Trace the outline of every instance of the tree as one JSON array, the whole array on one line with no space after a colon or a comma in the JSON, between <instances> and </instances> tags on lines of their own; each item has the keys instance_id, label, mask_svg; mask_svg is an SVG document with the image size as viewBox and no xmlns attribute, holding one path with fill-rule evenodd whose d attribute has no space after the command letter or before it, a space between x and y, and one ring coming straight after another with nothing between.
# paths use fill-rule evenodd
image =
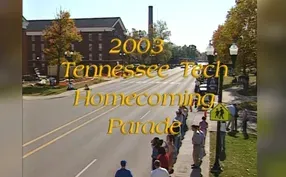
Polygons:
<instances>
[{"instance_id":1,"label":"tree","mask_svg":"<svg viewBox=\"0 0 286 177\"><path fill-rule=\"evenodd\" d=\"M257 0L241 0L236 2L235 7L231 8L226 17L226 20L224 24L218 26L217 30L214 31L213 37L213 41L215 49L218 54L218 58L223 62L228 63L230 60L229 52L229 48L232 42L236 42L239 48L238 58L237 59L238 61L236 67L239 69L243 69L244 74L246 74L246 69L252 67L256 68L257 48L256 46L257 42Z\"/></svg>"},{"instance_id":2,"label":"tree","mask_svg":"<svg viewBox=\"0 0 286 177\"><path fill-rule=\"evenodd\" d=\"M70 17L70 13L65 11L60 10L52 24L43 31L46 44L45 47L44 52L48 61L50 65L57 65L57 74L56 78L57 84L59 84L60 76L61 63L65 61L66 61L65 54L66 51L69 51L73 42L79 42L83 39L82 38L79 32L78 32L74 22ZM79 62L83 59L82 58L81 54L77 52L74 52L73 59L75 62Z\"/></svg>"},{"instance_id":3,"label":"tree","mask_svg":"<svg viewBox=\"0 0 286 177\"><path fill-rule=\"evenodd\" d=\"M171 31L169 30L166 22L161 20L159 20L155 23L154 24L154 29L153 27L154 32L153 33L153 37L154 39L157 38L164 40L164 50L159 54L155 56L157 61L160 63L164 64L168 62L171 59L172 55L172 44L170 41ZM156 48L155 50L157 50Z\"/></svg>"}]
</instances>

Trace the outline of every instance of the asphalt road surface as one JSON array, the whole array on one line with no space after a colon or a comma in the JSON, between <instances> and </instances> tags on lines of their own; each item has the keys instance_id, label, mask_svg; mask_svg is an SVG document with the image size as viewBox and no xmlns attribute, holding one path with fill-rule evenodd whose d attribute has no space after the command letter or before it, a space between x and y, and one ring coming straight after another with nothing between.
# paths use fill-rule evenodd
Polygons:
<instances>
[{"instance_id":1,"label":"asphalt road surface","mask_svg":"<svg viewBox=\"0 0 286 177\"><path fill-rule=\"evenodd\" d=\"M120 166L120 160L127 160L127 167L131 170L135 177L145 177L150 176L151 166L151 149L150 142L153 137L158 136L165 139L166 135L145 135L141 134L133 135L122 135L118 129L114 129L113 134L107 134L109 122L109 118L119 118L126 122L131 120L144 122L151 120L158 122L163 120L167 117L174 118L178 106L157 106L153 107L149 106L138 107L118 106L84 106L83 100L78 106L73 106L74 99L74 95L68 97L42 100L24 100L23 143L24 177L113 177L116 171ZM191 75L187 78L183 78L183 69L179 68L174 68L165 72L169 74L167 79L158 78L137 78L125 79L119 82L112 83L92 89L92 93L108 93L113 92L126 94L135 92L140 93L145 92L150 93L182 93L186 90L192 94L195 80Z\"/></svg>"}]
</instances>

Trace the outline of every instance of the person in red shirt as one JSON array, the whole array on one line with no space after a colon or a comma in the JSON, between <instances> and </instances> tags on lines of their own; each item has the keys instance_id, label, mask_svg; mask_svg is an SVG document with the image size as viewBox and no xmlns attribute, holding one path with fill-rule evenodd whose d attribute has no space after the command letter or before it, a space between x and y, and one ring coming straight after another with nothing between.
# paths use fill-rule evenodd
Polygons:
<instances>
[{"instance_id":1,"label":"person in red shirt","mask_svg":"<svg viewBox=\"0 0 286 177\"><path fill-rule=\"evenodd\" d=\"M159 160L161 164L161 167L166 169L168 172L169 168L169 158L164 147L160 147L158 151L159 155L157 156L157 160Z\"/></svg>"}]
</instances>

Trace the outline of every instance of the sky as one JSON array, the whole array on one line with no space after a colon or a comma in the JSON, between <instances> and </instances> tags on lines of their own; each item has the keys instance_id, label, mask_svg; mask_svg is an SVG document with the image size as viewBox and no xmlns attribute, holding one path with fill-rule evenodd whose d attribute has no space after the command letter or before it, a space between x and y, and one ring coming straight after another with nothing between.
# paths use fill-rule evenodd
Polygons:
<instances>
[{"instance_id":1,"label":"sky","mask_svg":"<svg viewBox=\"0 0 286 177\"><path fill-rule=\"evenodd\" d=\"M23 15L27 20L44 19L53 19L58 11L61 9L69 11L72 18L86 18L109 17L121 17L121 18L125 26L129 31L133 28L147 31L148 27L148 6L153 6L153 21L161 20L166 21L168 27L171 32L171 42L177 45L196 45L199 52L204 52L213 33L217 28L219 24L223 24L226 18L227 13L231 7L235 5L235 0L153 0L100 0L51 0L47 1L41 0L23 0Z\"/></svg>"}]
</instances>

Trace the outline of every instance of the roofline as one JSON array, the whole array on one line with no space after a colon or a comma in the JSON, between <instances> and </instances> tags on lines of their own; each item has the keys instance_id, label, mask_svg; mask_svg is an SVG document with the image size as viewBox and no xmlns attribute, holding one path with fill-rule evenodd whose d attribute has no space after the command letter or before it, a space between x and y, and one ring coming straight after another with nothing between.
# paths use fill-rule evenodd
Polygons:
<instances>
[{"instance_id":1,"label":"roofline","mask_svg":"<svg viewBox=\"0 0 286 177\"><path fill-rule=\"evenodd\" d=\"M124 32L127 32L127 30L123 23L121 18L119 17L117 21L114 23L112 27L114 28L115 27L118 22L122 28Z\"/></svg>"},{"instance_id":2,"label":"roofline","mask_svg":"<svg viewBox=\"0 0 286 177\"><path fill-rule=\"evenodd\" d=\"M73 20L84 20L99 19L120 19L120 17L97 17L95 18L70 18ZM57 19L35 19L31 20L27 20L32 22L41 21L53 21Z\"/></svg>"}]
</instances>

